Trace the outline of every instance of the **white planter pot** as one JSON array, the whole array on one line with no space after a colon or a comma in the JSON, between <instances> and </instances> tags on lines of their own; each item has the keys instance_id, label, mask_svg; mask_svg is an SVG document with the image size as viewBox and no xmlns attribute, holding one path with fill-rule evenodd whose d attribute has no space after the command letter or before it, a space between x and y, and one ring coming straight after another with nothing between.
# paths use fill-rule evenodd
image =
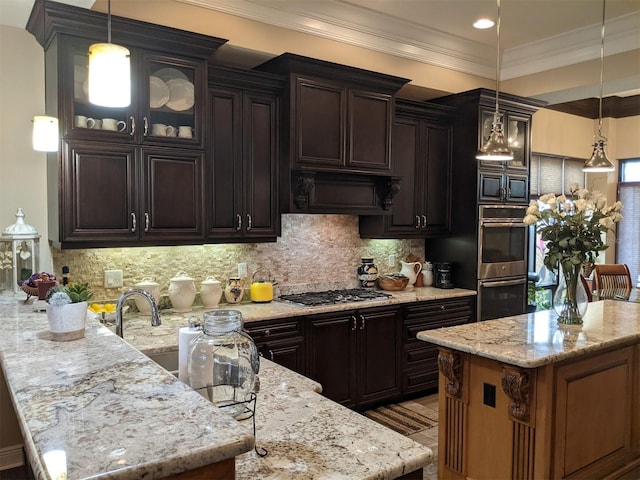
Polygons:
<instances>
[{"instance_id":1,"label":"white planter pot","mask_svg":"<svg viewBox=\"0 0 640 480\"><path fill-rule=\"evenodd\" d=\"M49 328L52 334L52 340L57 341L70 341L79 339L85 337L85 330L88 304L85 302L79 302L62 305L47 305L47 313Z\"/></svg>"}]
</instances>

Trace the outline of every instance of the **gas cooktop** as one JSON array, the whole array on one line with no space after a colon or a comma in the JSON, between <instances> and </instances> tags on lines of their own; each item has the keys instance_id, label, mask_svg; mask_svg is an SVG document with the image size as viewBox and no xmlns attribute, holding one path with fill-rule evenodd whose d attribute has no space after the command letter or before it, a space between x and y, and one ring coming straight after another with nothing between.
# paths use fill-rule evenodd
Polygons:
<instances>
[{"instance_id":1,"label":"gas cooktop","mask_svg":"<svg viewBox=\"0 0 640 480\"><path fill-rule=\"evenodd\" d=\"M354 302L363 302L384 299L391 297L391 295L370 289L359 288L361 289L356 289L334 290L318 292L310 292L298 294L280 295L278 299L284 301L305 306L315 306L336 304Z\"/></svg>"}]
</instances>

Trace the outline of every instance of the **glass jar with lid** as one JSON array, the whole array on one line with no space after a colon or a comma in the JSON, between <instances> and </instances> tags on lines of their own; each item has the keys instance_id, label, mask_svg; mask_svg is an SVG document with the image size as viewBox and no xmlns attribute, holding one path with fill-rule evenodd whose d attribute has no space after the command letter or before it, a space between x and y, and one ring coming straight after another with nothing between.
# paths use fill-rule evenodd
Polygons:
<instances>
[{"instance_id":1,"label":"glass jar with lid","mask_svg":"<svg viewBox=\"0 0 640 480\"><path fill-rule=\"evenodd\" d=\"M241 313L236 310L217 310L204 313L204 331L192 341L189 351L188 362L188 380L191 387L224 411L237 418L247 412L246 403L250 401L256 389L257 377L259 370L259 358L257 348L251 337L242 330L243 320Z\"/></svg>"}]
</instances>

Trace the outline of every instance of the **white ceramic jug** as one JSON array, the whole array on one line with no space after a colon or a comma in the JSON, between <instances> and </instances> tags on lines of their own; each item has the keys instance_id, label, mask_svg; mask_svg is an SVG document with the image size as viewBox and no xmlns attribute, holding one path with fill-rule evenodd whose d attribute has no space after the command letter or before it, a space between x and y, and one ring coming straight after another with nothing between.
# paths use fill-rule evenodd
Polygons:
<instances>
[{"instance_id":1,"label":"white ceramic jug","mask_svg":"<svg viewBox=\"0 0 640 480\"><path fill-rule=\"evenodd\" d=\"M141 282L135 284L135 287L143 289L152 295L157 306L161 297L159 284L150 277L144 277ZM138 295L134 295L134 300L140 315L147 316L151 316L151 305L143 298Z\"/></svg>"},{"instance_id":2,"label":"white ceramic jug","mask_svg":"<svg viewBox=\"0 0 640 480\"><path fill-rule=\"evenodd\" d=\"M212 276L208 276L201 284L200 294L203 304L204 308L217 308L223 293L222 289L221 282L216 279Z\"/></svg>"},{"instance_id":3,"label":"white ceramic jug","mask_svg":"<svg viewBox=\"0 0 640 480\"><path fill-rule=\"evenodd\" d=\"M406 288L413 288L417 278L417 275L421 273L422 268L422 264L419 262L408 262L400 261L402 267L400 273L410 279Z\"/></svg>"},{"instance_id":4,"label":"white ceramic jug","mask_svg":"<svg viewBox=\"0 0 640 480\"><path fill-rule=\"evenodd\" d=\"M170 300L172 304L174 312L182 313L183 312L190 312L196 295L196 290L194 280L186 272L178 272L175 277L171 278L168 292Z\"/></svg>"}]
</instances>

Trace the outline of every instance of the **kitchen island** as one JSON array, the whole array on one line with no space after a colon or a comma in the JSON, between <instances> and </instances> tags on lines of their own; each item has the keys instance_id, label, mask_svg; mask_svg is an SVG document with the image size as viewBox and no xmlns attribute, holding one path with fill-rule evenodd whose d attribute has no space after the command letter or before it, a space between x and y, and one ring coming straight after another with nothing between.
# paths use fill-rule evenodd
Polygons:
<instances>
[{"instance_id":1,"label":"kitchen island","mask_svg":"<svg viewBox=\"0 0 640 480\"><path fill-rule=\"evenodd\" d=\"M438 479L484 479L507 478L538 479L619 478L640 471L640 303L609 300L590 303L582 326L558 326L555 311L545 311L418 333L418 339L439 345L440 392L439 397L439 452Z\"/></svg>"},{"instance_id":2,"label":"kitchen island","mask_svg":"<svg viewBox=\"0 0 640 480\"><path fill-rule=\"evenodd\" d=\"M237 478L289 478L297 474L304 477L366 479L421 478L421 469L431 461L432 451L321 396L318 384L266 360L262 360L261 385L256 407L256 445L269 451L266 457L256 456L251 421L237 421L224 414L138 350L134 335L122 340L106 327L93 320L88 321L85 338L71 342L52 342L49 335L46 315L12 296L0 297L0 362L23 435L25 447L36 478L54 478L57 471L66 471L67 478L190 478L190 474L201 473L201 478L230 478L235 468ZM162 347L175 350L177 346L177 323L173 328L173 344ZM146 341L157 332L149 323L147 335L137 334ZM208 469L219 465L227 470L215 477Z\"/></svg>"}]
</instances>

